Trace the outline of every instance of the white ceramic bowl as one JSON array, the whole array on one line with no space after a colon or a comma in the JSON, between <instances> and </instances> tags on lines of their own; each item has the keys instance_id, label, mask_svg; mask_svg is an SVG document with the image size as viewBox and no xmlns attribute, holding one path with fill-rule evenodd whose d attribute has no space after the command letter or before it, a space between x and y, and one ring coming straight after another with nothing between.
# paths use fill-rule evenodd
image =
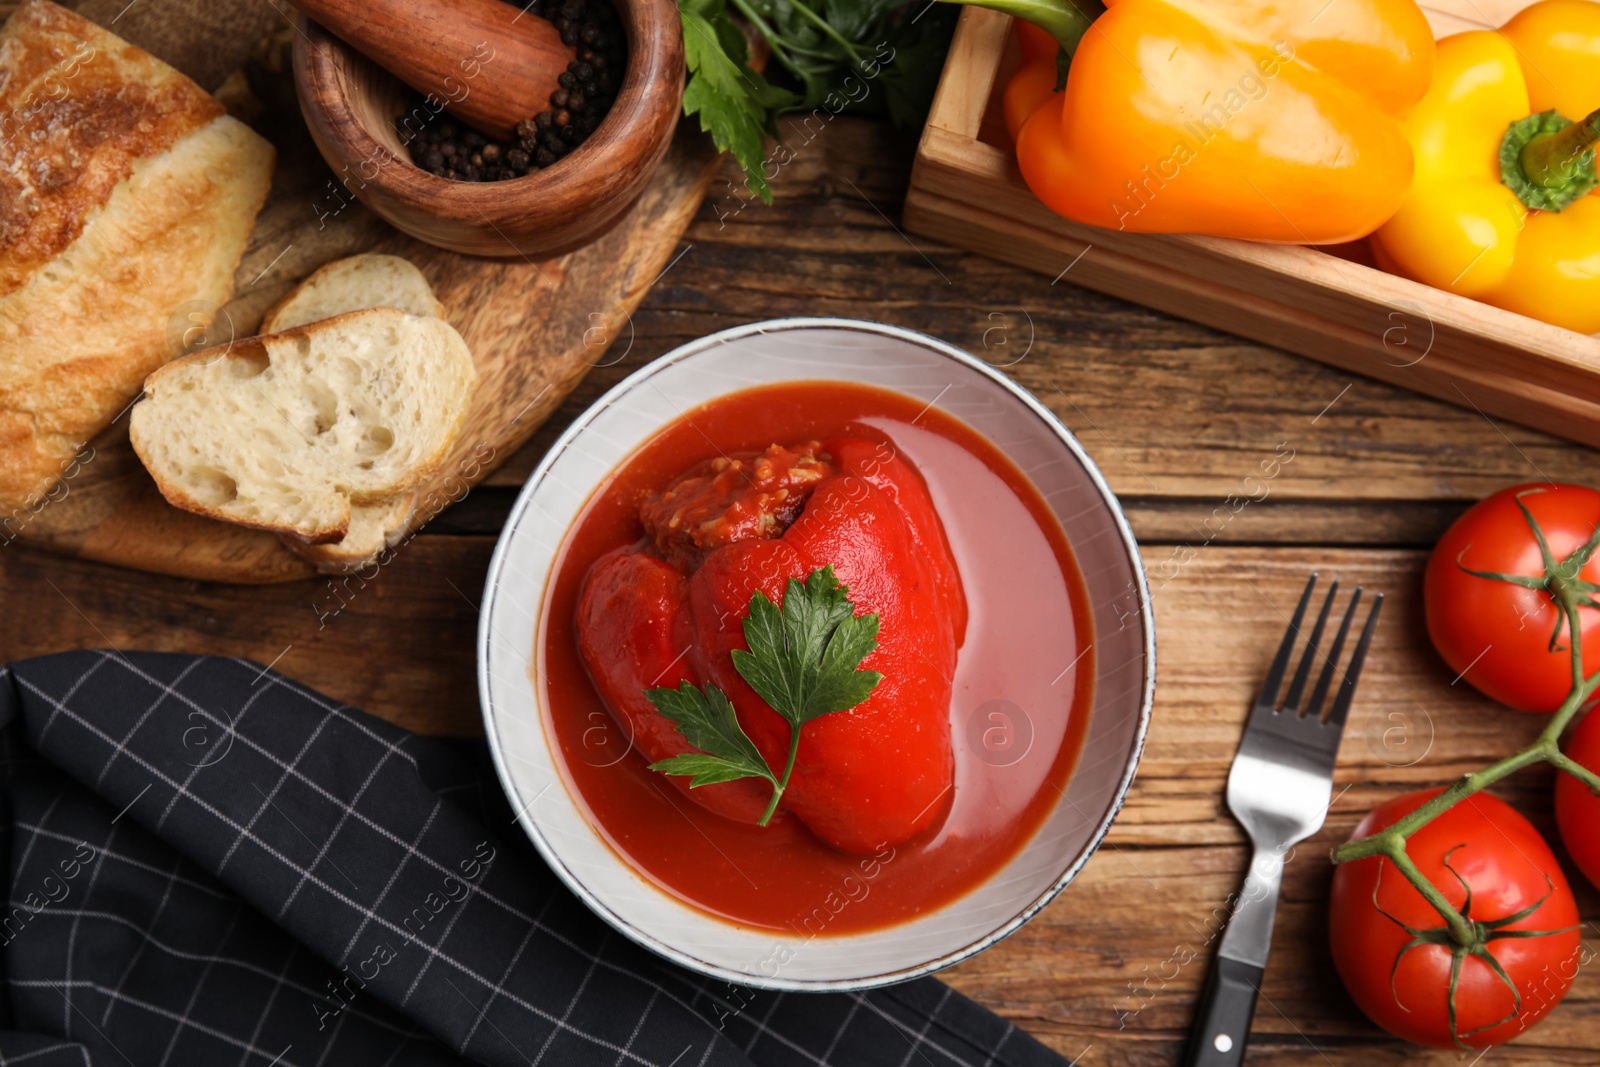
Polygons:
<instances>
[{"instance_id":1,"label":"white ceramic bowl","mask_svg":"<svg viewBox=\"0 0 1600 1067\"><path fill-rule=\"evenodd\" d=\"M1149 719L1154 679L1154 634L1145 576L1125 517L1099 472L1070 432L1028 393L982 361L927 336L882 324L839 319L784 319L727 330L677 349L620 382L566 430L532 473L513 510L489 566L479 637L479 682L486 730L502 785L534 845L567 886L623 935L697 972L748 985L797 990L865 988L920 976L968 957L1010 934L1054 898L1088 861L1112 823L1133 778ZM766 383L821 378L867 383L923 398L976 428L1027 473L1062 524L1084 579L1092 616L1095 669L1092 718L1066 793L1032 839L1006 866L969 894L913 921L866 933L808 939L731 925L671 898L633 871L595 830L569 792L550 742L532 671L542 607L558 548L596 486L634 449L689 409L728 393Z\"/></svg>"}]
</instances>

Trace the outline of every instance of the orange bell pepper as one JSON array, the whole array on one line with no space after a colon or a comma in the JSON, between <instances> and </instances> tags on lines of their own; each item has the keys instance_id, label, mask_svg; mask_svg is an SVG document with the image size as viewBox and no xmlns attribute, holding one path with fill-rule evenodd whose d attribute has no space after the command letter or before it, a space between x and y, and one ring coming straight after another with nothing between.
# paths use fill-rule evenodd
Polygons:
<instances>
[{"instance_id":1,"label":"orange bell pepper","mask_svg":"<svg viewBox=\"0 0 1600 1067\"><path fill-rule=\"evenodd\" d=\"M1319 244L1356 240L1372 232L1400 206L1412 180L1413 152L1398 118L1427 92L1435 59L1433 35L1414 0L1110 0L1097 19L1070 0L954 0L1002 10L1035 25L1019 24L1024 64L1006 89L1004 103L1023 177L1046 206L1075 221L1126 231L1200 233L1276 242ZM1058 92L1057 53L1071 62Z\"/></svg>"}]
</instances>

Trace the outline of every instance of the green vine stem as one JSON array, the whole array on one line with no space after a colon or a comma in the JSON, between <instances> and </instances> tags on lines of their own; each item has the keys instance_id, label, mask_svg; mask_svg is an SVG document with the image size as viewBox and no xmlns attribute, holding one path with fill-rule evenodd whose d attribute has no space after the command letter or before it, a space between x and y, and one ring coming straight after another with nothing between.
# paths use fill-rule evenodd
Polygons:
<instances>
[{"instance_id":1,"label":"green vine stem","mask_svg":"<svg viewBox=\"0 0 1600 1067\"><path fill-rule=\"evenodd\" d=\"M773 55L785 65L798 74L800 69L782 46L778 45L776 32L746 0L730 0L740 15L753 25L765 40Z\"/></svg>"},{"instance_id":2,"label":"green vine stem","mask_svg":"<svg viewBox=\"0 0 1600 1067\"><path fill-rule=\"evenodd\" d=\"M1034 24L1050 33L1058 41L1059 49L1057 60L1058 76L1056 91L1063 89L1072 56L1081 40L1095 21L1106 10L1103 0L946 0L950 2L988 8Z\"/></svg>"},{"instance_id":3,"label":"green vine stem","mask_svg":"<svg viewBox=\"0 0 1600 1067\"><path fill-rule=\"evenodd\" d=\"M1336 865L1374 856L1387 857L1442 917L1456 946L1474 946L1480 939L1473 925L1415 865L1406 851L1408 839L1446 810L1513 773L1537 763L1548 763L1582 781L1600 795L1600 776L1569 758L1559 748L1559 739L1576 714L1600 688L1600 672L1588 678L1583 677L1580 607L1600 608L1593 595L1600 589L1580 578L1581 571L1600 546L1600 526L1586 544L1561 561L1556 561L1538 524L1520 497L1544 490L1534 489L1518 495L1517 501L1538 542L1546 571L1543 578L1470 571L1473 575L1544 591L1561 610L1550 645L1557 650L1562 620L1567 624L1573 683L1572 690L1531 745L1482 769L1462 776L1434 798L1380 832L1335 847L1331 859Z\"/></svg>"},{"instance_id":4,"label":"green vine stem","mask_svg":"<svg viewBox=\"0 0 1600 1067\"><path fill-rule=\"evenodd\" d=\"M833 26L800 0L790 0L791 6L815 26L822 33L836 42L850 57L853 62L859 65L861 61L861 55L850 41L839 33Z\"/></svg>"}]
</instances>

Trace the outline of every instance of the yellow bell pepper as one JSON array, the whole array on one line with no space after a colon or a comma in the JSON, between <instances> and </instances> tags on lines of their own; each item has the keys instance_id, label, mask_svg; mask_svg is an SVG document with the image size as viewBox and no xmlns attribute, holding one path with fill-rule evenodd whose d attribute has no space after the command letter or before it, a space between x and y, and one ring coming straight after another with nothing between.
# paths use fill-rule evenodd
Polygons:
<instances>
[{"instance_id":1,"label":"yellow bell pepper","mask_svg":"<svg viewBox=\"0 0 1600 1067\"><path fill-rule=\"evenodd\" d=\"M1071 219L1107 228L1143 232L1188 232L1303 244L1339 243L1366 237L1399 207L1412 178L1412 151L1397 117L1421 98L1431 81L1435 41L1414 0L1105 0L1104 14L1095 0L953 0L994 8L1041 26L1049 35L1022 26L1023 64L1005 95L1023 177L1047 207ZM1056 91L1057 51L1071 59L1061 91Z\"/></svg>"},{"instance_id":2,"label":"yellow bell pepper","mask_svg":"<svg viewBox=\"0 0 1600 1067\"><path fill-rule=\"evenodd\" d=\"M1497 31L1470 31L1439 41L1436 76L1429 91L1405 122L1417 158L1414 185L1396 215L1372 237L1376 259L1386 270L1583 333L1600 332L1600 194L1596 194L1595 143L1600 134L1600 36L1600 4L1589 0L1543 0L1526 8Z\"/></svg>"}]
</instances>

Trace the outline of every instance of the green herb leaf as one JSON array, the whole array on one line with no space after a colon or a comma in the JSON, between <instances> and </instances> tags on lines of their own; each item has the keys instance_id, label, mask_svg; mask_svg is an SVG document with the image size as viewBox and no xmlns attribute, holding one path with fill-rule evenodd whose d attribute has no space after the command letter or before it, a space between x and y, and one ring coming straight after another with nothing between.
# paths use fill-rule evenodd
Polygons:
<instances>
[{"instance_id":1,"label":"green herb leaf","mask_svg":"<svg viewBox=\"0 0 1600 1067\"><path fill-rule=\"evenodd\" d=\"M759 823L767 826L788 784L797 756L801 727L819 716L849 709L865 700L884 676L880 672L858 669L860 662L878 646L879 619L876 613L857 617L846 587L839 583L830 564L811 573L805 581L789 579L781 608L760 592L753 594L743 628L750 651L736 650L730 654L736 669L755 691L791 725L789 758L781 775L776 775L740 725L727 695L713 684L703 690L684 680L677 689L659 688L645 691L654 705L700 753L678 755L652 764L650 770L692 778L690 788L761 776L774 786L771 800Z\"/></svg>"},{"instance_id":2,"label":"green herb leaf","mask_svg":"<svg viewBox=\"0 0 1600 1067\"><path fill-rule=\"evenodd\" d=\"M719 149L731 152L744 171L748 188L769 204L772 198L763 151L763 135L777 137L776 115L785 111L808 111L806 143L837 114L847 112L887 116L902 130L920 129L931 102L959 11L956 4L906 0L679 0L689 77L684 96L684 113L697 117ZM762 38L773 59L764 72L800 90L798 94L773 83L750 66L745 27Z\"/></svg>"},{"instance_id":3,"label":"green herb leaf","mask_svg":"<svg viewBox=\"0 0 1600 1067\"><path fill-rule=\"evenodd\" d=\"M674 722L685 739L704 754L682 754L652 764L649 769L672 775L692 776L691 788L749 777L762 777L777 783L761 754L739 725L735 711L726 695L717 686L708 686L704 691L685 680L678 689L660 688L648 690L645 694L663 716Z\"/></svg>"},{"instance_id":4,"label":"green herb leaf","mask_svg":"<svg viewBox=\"0 0 1600 1067\"><path fill-rule=\"evenodd\" d=\"M875 614L857 618L846 587L836 581L831 565L813 572L804 583L790 578L781 610L759 592L752 596L744 630L750 652L732 651L733 665L758 694L796 729L817 716L851 708L865 700L883 676L878 672L857 670L858 665L878 644L879 619Z\"/></svg>"},{"instance_id":5,"label":"green herb leaf","mask_svg":"<svg viewBox=\"0 0 1600 1067\"><path fill-rule=\"evenodd\" d=\"M729 151L745 171L748 187L769 204L773 198L764 173L763 138L771 129L777 110L794 105L799 99L788 91L772 86L748 64L748 41L726 13L724 0L680 0L680 12L689 78L683 95L684 114L699 117L702 129L711 135L718 150Z\"/></svg>"}]
</instances>

